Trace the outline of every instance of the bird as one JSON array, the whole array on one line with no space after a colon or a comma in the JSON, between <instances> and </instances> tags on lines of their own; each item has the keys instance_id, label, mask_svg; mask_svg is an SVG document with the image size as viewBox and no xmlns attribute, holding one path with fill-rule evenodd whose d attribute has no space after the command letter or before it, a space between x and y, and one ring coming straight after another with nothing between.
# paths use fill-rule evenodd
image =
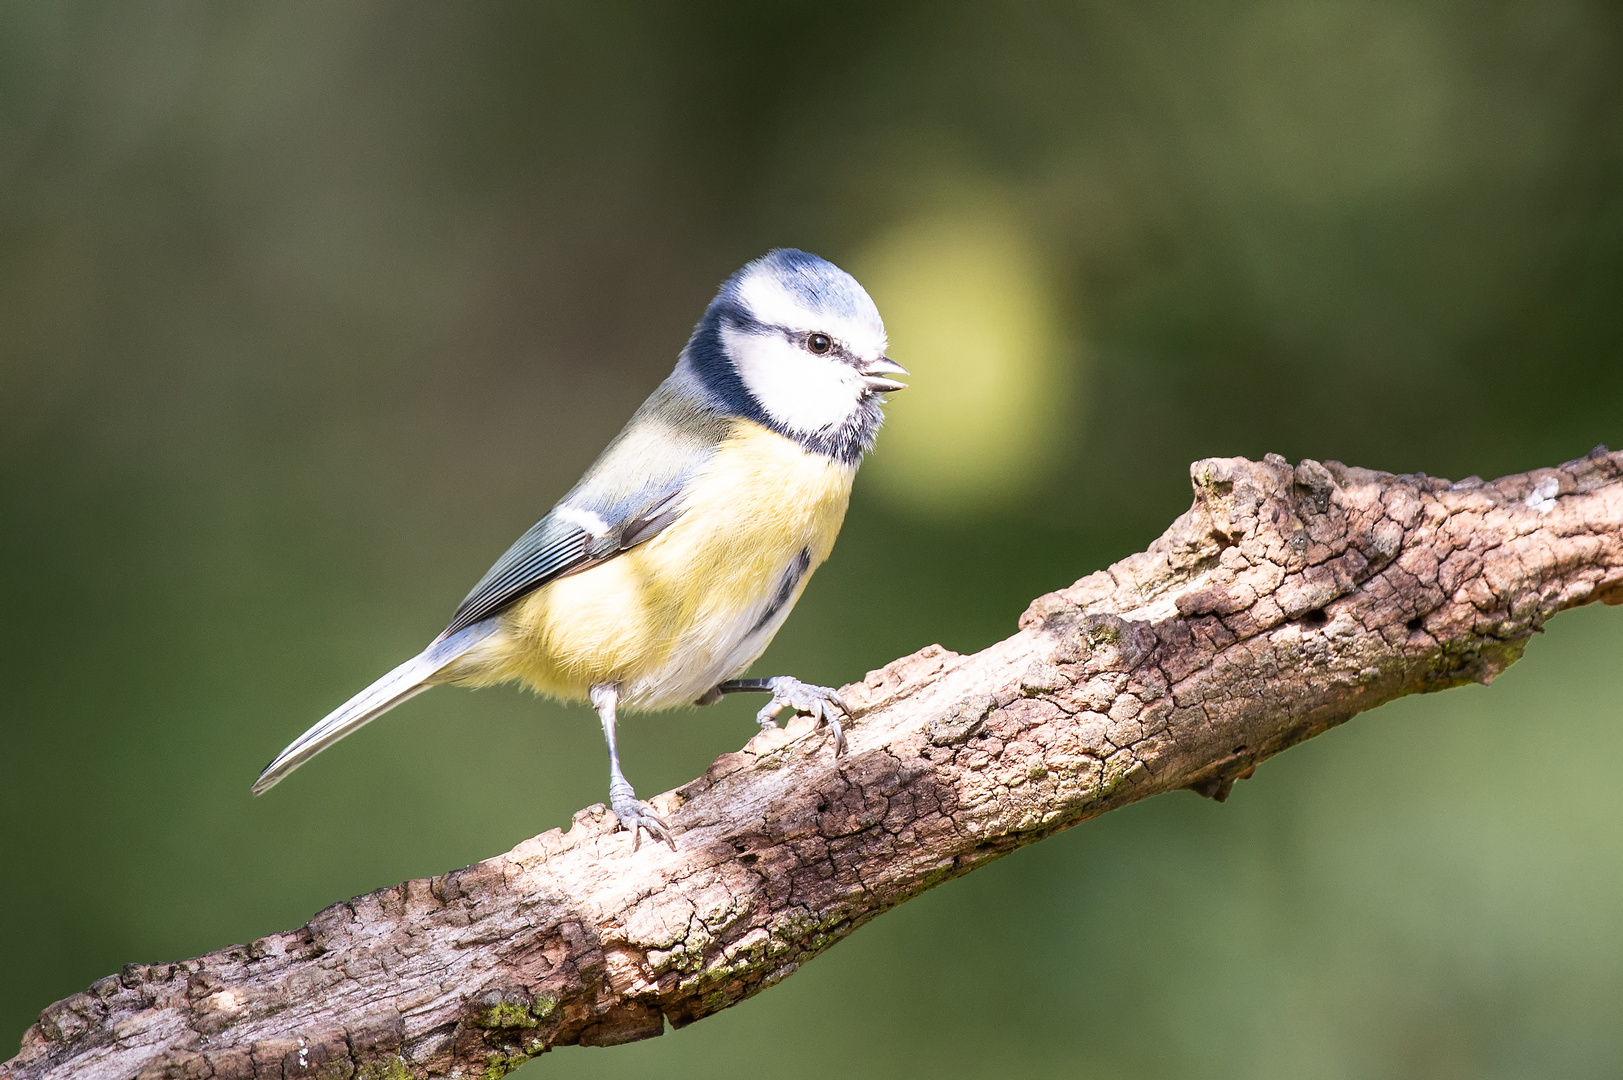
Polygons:
<instances>
[{"instance_id":1,"label":"bird","mask_svg":"<svg viewBox=\"0 0 1623 1080\"><path fill-rule=\"evenodd\" d=\"M262 795L312 757L394 707L439 684L478 687L514 681L560 701L590 701L601 721L610 763L610 807L636 851L643 834L676 848L669 825L638 799L620 764L616 736L618 712L711 704L732 693L769 693L756 721L767 731L786 710L810 715L831 733L837 758L846 752L841 718L851 714L836 690L786 676L746 678L831 550L846 515L853 479L883 420L884 395L907 387L893 377L909 373L886 355L888 338L876 305L856 279L827 260L795 248L778 248L747 264L721 284L667 376L570 491L492 565L425 649L372 683L294 740L266 766L251 788Z\"/></svg>"}]
</instances>

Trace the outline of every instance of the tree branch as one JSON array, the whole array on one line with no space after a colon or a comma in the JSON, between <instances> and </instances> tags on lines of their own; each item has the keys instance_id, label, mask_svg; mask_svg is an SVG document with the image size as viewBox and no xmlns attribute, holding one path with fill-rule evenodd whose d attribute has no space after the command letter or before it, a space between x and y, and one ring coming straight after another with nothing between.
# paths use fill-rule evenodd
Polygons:
<instances>
[{"instance_id":1,"label":"tree branch","mask_svg":"<svg viewBox=\"0 0 1623 1080\"><path fill-rule=\"evenodd\" d=\"M326 909L301 928L176 964L132 965L45 1010L0 1080L317 1077L388 1080L444 1074L497 1076L554 1045L626 1043L701 1019L768 987L875 915L947 879L1101 813L1160 792L1190 788L1220 801L1264 759L1394 697L1492 679L1554 612L1598 599L1623 603L1623 455L1599 448L1584 459L1491 483L1392 475L1315 461L1208 459L1191 466L1196 501L1148 550L1032 603L1014 636L970 657L934 646L894 662L843 691L856 712L848 758L835 761L828 736L803 719L718 759L705 775L652 801L677 832L679 849L633 844L601 804L579 812L568 833L553 830L467 869L386 889Z\"/></svg>"}]
</instances>

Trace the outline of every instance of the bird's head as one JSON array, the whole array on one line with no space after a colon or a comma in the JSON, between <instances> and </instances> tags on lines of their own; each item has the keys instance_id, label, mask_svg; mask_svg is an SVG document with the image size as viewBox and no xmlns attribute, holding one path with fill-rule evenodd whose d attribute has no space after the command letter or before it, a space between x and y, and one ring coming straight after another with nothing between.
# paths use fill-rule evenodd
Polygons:
<instances>
[{"instance_id":1,"label":"bird's head","mask_svg":"<svg viewBox=\"0 0 1623 1080\"><path fill-rule=\"evenodd\" d=\"M685 355L709 390L733 410L826 453L853 459L869 448L880 420L880 395L906 387L891 376L907 372L885 355L887 340L883 323L871 298L854 278L823 258L794 249L777 249L747 265L724 283L694 333Z\"/></svg>"}]
</instances>

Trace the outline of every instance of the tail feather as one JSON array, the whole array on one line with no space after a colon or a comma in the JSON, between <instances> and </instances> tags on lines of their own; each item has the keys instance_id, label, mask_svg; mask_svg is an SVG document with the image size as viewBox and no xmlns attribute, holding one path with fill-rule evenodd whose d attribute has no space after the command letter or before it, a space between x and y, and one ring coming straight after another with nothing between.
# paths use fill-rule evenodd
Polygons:
<instances>
[{"instance_id":1,"label":"tail feather","mask_svg":"<svg viewBox=\"0 0 1623 1080\"><path fill-rule=\"evenodd\" d=\"M252 786L252 793L257 796L267 791L300 766L330 746L382 714L431 687L436 673L491 635L496 630L496 620L489 619L437 640L421 653L392 670L340 706L300 736L267 765Z\"/></svg>"}]
</instances>

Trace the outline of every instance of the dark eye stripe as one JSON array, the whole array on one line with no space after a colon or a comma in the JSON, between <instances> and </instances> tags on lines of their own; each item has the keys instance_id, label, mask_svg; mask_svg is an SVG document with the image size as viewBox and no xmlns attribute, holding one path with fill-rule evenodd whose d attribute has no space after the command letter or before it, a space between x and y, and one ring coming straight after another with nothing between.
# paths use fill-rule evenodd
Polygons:
<instances>
[{"instance_id":1,"label":"dark eye stripe","mask_svg":"<svg viewBox=\"0 0 1623 1080\"><path fill-rule=\"evenodd\" d=\"M827 358L837 358L854 365L862 363L860 358L850 351L838 338L820 331L797 330L783 325L752 322L741 319L735 319L734 324L745 330L759 333L763 332L779 334L798 347L805 347L806 338L812 333L821 333L830 340L831 346L827 352L815 355Z\"/></svg>"}]
</instances>

